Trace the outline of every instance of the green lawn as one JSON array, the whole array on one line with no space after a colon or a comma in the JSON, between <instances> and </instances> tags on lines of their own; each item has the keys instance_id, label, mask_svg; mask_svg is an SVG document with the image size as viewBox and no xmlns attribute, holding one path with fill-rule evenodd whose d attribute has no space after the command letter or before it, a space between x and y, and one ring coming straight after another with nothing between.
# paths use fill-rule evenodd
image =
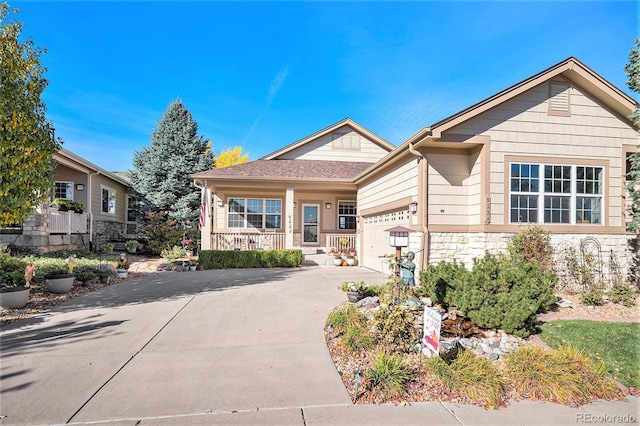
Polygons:
<instances>
[{"instance_id":1,"label":"green lawn","mask_svg":"<svg viewBox=\"0 0 640 426\"><path fill-rule=\"evenodd\" d=\"M570 344L588 354L595 359L602 360L611 374L625 386L640 389L640 323L623 323L577 320L559 320L548 322L542 325L541 339L553 348L565 344Z\"/></svg>"}]
</instances>

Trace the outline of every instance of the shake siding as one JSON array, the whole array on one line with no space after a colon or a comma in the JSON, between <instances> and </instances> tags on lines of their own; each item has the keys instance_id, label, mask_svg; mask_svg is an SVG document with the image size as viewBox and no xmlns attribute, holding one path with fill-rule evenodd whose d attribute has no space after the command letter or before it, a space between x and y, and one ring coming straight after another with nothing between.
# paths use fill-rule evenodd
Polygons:
<instances>
[{"instance_id":1,"label":"shake siding","mask_svg":"<svg viewBox=\"0 0 640 426\"><path fill-rule=\"evenodd\" d=\"M385 156L389 152L384 149L373 142L363 137L348 126L335 131L339 133L347 133L342 137L350 138L353 136L359 137L360 143L359 149L355 149L333 148L332 132L295 149L280 156L277 158L284 159L321 160L343 161L376 162Z\"/></svg>"},{"instance_id":2,"label":"shake siding","mask_svg":"<svg viewBox=\"0 0 640 426\"><path fill-rule=\"evenodd\" d=\"M621 215L622 205L620 184L623 170L621 144L638 144L637 134L628 124L599 104L591 97L574 86L570 88L571 116L551 116L547 115L548 83L544 83L449 131L458 134L482 134L491 136L490 194L491 198L491 224L508 224L508 219L504 217L505 186L504 163L504 155L548 157L551 163L556 158L573 159L576 164L583 160L602 160L607 166L607 180L605 190L608 206L606 214L610 226L620 226L623 222Z\"/></svg>"},{"instance_id":3,"label":"shake siding","mask_svg":"<svg viewBox=\"0 0 640 426\"><path fill-rule=\"evenodd\" d=\"M382 176L360 187L358 191L358 209L359 211L378 206L408 197L417 197L418 185L418 168L416 159L413 157L407 162L393 170L386 173Z\"/></svg>"},{"instance_id":4,"label":"shake siding","mask_svg":"<svg viewBox=\"0 0 640 426\"><path fill-rule=\"evenodd\" d=\"M441 154L428 154L427 159L429 167L429 190L428 211L430 224L437 225L468 225L472 215L475 217L479 215L478 202L479 187L476 191L474 184L474 192L477 191L475 206L470 203L470 183L479 180L477 176L471 176L472 168L469 156L464 154L457 155Z\"/></svg>"}]
</instances>

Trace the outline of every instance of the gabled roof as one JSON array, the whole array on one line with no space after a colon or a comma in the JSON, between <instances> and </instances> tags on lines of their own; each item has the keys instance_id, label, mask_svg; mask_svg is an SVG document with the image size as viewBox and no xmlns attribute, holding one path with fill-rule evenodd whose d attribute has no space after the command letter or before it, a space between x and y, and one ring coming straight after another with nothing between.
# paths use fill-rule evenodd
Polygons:
<instances>
[{"instance_id":1,"label":"gabled roof","mask_svg":"<svg viewBox=\"0 0 640 426\"><path fill-rule=\"evenodd\" d=\"M268 160L262 159L255 161L233 166L201 172L191 175L195 179L208 179L215 178L230 179L235 178L252 179L295 180L304 179L308 181L312 180L321 181L352 181L354 177L370 166L372 163L316 160Z\"/></svg>"},{"instance_id":2,"label":"gabled roof","mask_svg":"<svg viewBox=\"0 0 640 426\"><path fill-rule=\"evenodd\" d=\"M348 125L366 138L390 152L397 147L379 136L365 128L349 118L346 118L326 128L312 134L291 144L269 154L261 158L260 160L272 160L293 150L298 148L303 145L317 139L338 129L343 126Z\"/></svg>"},{"instance_id":3,"label":"gabled roof","mask_svg":"<svg viewBox=\"0 0 640 426\"><path fill-rule=\"evenodd\" d=\"M481 114L515 97L540 84L556 77L561 76L583 88L596 97L608 107L622 118L627 119L632 113L636 106L635 100L622 91L574 57L570 57L565 60L484 100L471 106L424 129L411 137L409 141L417 142L427 130L432 139L438 138L447 130Z\"/></svg>"},{"instance_id":4,"label":"gabled roof","mask_svg":"<svg viewBox=\"0 0 640 426\"><path fill-rule=\"evenodd\" d=\"M442 141L443 133L468 120L472 119L544 82L560 76L574 83L587 91L598 99L621 118L633 125L629 117L636 108L636 101L628 95L574 57L570 57L561 62L488 98L473 105L430 126L422 128L394 150L369 169L362 172L354 181L357 183L377 172L383 167L406 155L420 155L414 149L423 146L435 147L466 148L483 144L486 137L479 135L471 136L463 140L452 140Z\"/></svg>"},{"instance_id":5,"label":"gabled roof","mask_svg":"<svg viewBox=\"0 0 640 426\"><path fill-rule=\"evenodd\" d=\"M108 171L92 163L67 149L62 148L54 155L54 159L60 163L75 170L81 171L85 173L97 173L105 176L125 186L130 187L131 185L129 180L114 173Z\"/></svg>"}]
</instances>

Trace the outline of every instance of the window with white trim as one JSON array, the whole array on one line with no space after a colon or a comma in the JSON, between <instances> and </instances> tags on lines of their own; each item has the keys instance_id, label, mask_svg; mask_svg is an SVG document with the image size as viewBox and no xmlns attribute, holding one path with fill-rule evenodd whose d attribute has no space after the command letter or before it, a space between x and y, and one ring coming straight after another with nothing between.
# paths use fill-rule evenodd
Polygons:
<instances>
[{"instance_id":1,"label":"window with white trim","mask_svg":"<svg viewBox=\"0 0 640 426\"><path fill-rule=\"evenodd\" d=\"M228 198L228 228L248 228L271 229L277 229L282 228L282 200L278 199L233 198Z\"/></svg>"},{"instance_id":2,"label":"window with white trim","mask_svg":"<svg viewBox=\"0 0 640 426\"><path fill-rule=\"evenodd\" d=\"M113 189L105 186L101 186L101 212L107 214L114 214L115 216L116 210L116 191Z\"/></svg>"},{"instance_id":3,"label":"window with white trim","mask_svg":"<svg viewBox=\"0 0 640 426\"><path fill-rule=\"evenodd\" d=\"M569 224L603 224L602 210L604 186L604 166L510 163L510 223Z\"/></svg>"},{"instance_id":4,"label":"window with white trim","mask_svg":"<svg viewBox=\"0 0 640 426\"><path fill-rule=\"evenodd\" d=\"M353 230L357 229L357 210L356 201L338 201L338 228L341 230Z\"/></svg>"},{"instance_id":5,"label":"window with white trim","mask_svg":"<svg viewBox=\"0 0 640 426\"><path fill-rule=\"evenodd\" d=\"M73 201L73 182L65 181L56 181L54 188L54 199L64 199L68 200Z\"/></svg>"}]
</instances>

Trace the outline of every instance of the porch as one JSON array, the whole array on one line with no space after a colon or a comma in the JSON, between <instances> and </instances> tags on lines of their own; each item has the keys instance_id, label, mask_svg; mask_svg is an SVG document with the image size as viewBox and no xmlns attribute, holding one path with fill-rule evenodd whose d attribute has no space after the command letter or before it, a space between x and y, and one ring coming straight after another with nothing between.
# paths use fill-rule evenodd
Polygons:
<instances>
[{"instance_id":1,"label":"porch","mask_svg":"<svg viewBox=\"0 0 640 426\"><path fill-rule=\"evenodd\" d=\"M280 250L292 247L286 247L286 233L268 232L261 233L257 232L215 232L211 234L211 250ZM324 252L329 253L333 251L337 253L342 251L346 253L352 248L357 248L357 234L324 234L325 242Z\"/></svg>"},{"instance_id":2,"label":"porch","mask_svg":"<svg viewBox=\"0 0 640 426\"><path fill-rule=\"evenodd\" d=\"M88 232L88 219L89 215L85 213L78 213L66 211L49 211L49 233L54 234L64 234L68 235L73 234L84 234Z\"/></svg>"}]
</instances>

